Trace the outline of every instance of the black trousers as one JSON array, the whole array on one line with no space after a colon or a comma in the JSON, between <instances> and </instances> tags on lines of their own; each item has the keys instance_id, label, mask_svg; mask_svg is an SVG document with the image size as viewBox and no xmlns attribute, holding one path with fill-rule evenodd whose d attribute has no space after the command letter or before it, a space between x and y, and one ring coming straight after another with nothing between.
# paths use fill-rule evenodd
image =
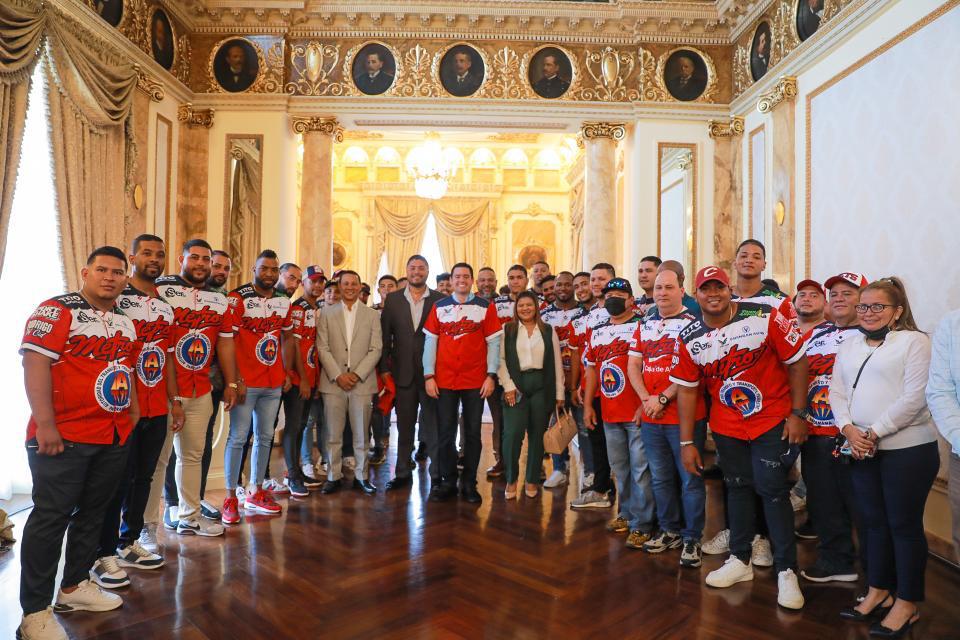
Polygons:
<instances>
[{"instance_id":1,"label":"black trousers","mask_svg":"<svg viewBox=\"0 0 960 640\"><path fill-rule=\"evenodd\" d=\"M125 470L113 498L108 505L101 530L97 557L115 554L118 547L126 547L138 539L144 524L144 514L150 492L152 478L167 434L167 415L140 419L128 438L126 446L129 451Z\"/></svg>"},{"instance_id":2,"label":"black trousers","mask_svg":"<svg viewBox=\"0 0 960 640\"><path fill-rule=\"evenodd\" d=\"M836 439L832 436L811 435L802 448L802 475L807 488L807 508L818 537L818 554L820 562L833 570L851 574L855 569L855 554L853 538L853 523L857 524L857 531L862 537L863 526L858 519L853 492L850 461L834 458L833 453ZM861 544L861 564L866 569L865 546Z\"/></svg>"},{"instance_id":3,"label":"black trousers","mask_svg":"<svg viewBox=\"0 0 960 640\"><path fill-rule=\"evenodd\" d=\"M504 424L504 407L502 399L504 389L499 383L495 385L494 391L486 401L490 411L493 427L492 436L492 440L495 459L501 461L504 438L503 434Z\"/></svg>"},{"instance_id":4,"label":"black trousers","mask_svg":"<svg viewBox=\"0 0 960 640\"><path fill-rule=\"evenodd\" d=\"M223 390L212 389L211 394L213 409L207 428L201 460L201 473L200 498L204 498L207 479L212 457L213 428L217 421L223 395ZM176 453L172 447L170 457L166 470L166 474L164 482L164 497L166 506L179 506L179 500L176 479Z\"/></svg>"},{"instance_id":5,"label":"black trousers","mask_svg":"<svg viewBox=\"0 0 960 640\"><path fill-rule=\"evenodd\" d=\"M52 604L61 548L65 532L67 536L62 586L71 587L88 578L88 573L96 559L98 540L107 507L116 490L125 470L129 448L118 443L107 445L79 443L64 441L64 451L56 456L39 455L35 438L27 443L27 455L33 482L32 498L34 506L24 527L20 553L21 561L20 601L24 615L41 611Z\"/></svg>"},{"instance_id":6,"label":"black trousers","mask_svg":"<svg viewBox=\"0 0 960 640\"><path fill-rule=\"evenodd\" d=\"M878 451L874 458L850 462L854 494L863 516L865 531L861 536L867 543L867 581L869 586L893 592L897 598L912 602L924 601L925 585L924 577L928 551L923 522L923 516L926 500L939 468L939 454L936 441L908 448Z\"/></svg>"},{"instance_id":7,"label":"black trousers","mask_svg":"<svg viewBox=\"0 0 960 640\"><path fill-rule=\"evenodd\" d=\"M441 388L438 403L438 453L440 465L440 481L446 485L454 485L457 477L457 457L455 444L458 428L458 414L462 406L465 442L464 443L464 465L460 488L474 487L477 482L477 473L481 452L481 425L483 405L484 400L480 397L480 389L451 390Z\"/></svg>"},{"instance_id":8,"label":"black trousers","mask_svg":"<svg viewBox=\"0 0 960 640\"><path fill-rule=\"evenodd\" d=\"M294 385L287 392L283 393L281 398L285 419L285 425L282 439L284 458L289 478L302 479L303 475L300 459L300 455L304 432L312 403L312 398L301 399L298 385Z\"/></svg>"},{"instance_id":9,"label":"black trousers","mask_svg":"<svg viewBox=\"0 0 960 640\"><path fill-rule=\"evenodd\" d=\"M601 408L600 398L593 398L593 406L597 422L597 428L587 430L594 464L594 480L591 489L600 493L606 493L612 489L611 476L611 471L608 458Z\"/></svg>"},{"instance_id":10,"label":"black trousers","mask_svg":"<svg viewBox=\"0 0 960 640\"><path fill-rule=\"evenodd\" d=\"M377 449L385 449L389 441L390 419L390 414L384 415L379 406L379 396L374 393L371 417L370 432L372 436L374 447Z\"/></svg>"},{"instance_id":11,"label":"black trousers","mask_svg":"<svg viewBox=\"0 0 960 640\"><path fill-rule=\"evenodd\" d=\"M437 422L438 401L426 394L424 382L420 380L409 386L397 386L395 400L398 436L395 476L399 478L410 477L415 465L411 459L413 452L418 414L420 421L420 441L427 443L427 450L430 461L430 476L435 482L441 480L441 473L437 449Z\"/></svg>"}]
</instances>

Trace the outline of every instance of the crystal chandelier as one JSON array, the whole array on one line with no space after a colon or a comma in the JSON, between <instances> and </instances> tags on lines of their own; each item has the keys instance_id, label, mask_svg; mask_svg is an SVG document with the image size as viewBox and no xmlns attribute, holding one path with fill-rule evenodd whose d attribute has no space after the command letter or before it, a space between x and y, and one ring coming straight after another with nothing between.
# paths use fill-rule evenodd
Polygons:
<instances>
[{"instance_id":1,"label":"crystal chandelier","mask_svg":"<svg viewBox=\"0 0 960 640\"><path fill-rule=\"evenodd\" d=\"M447 192L448 182L455 174L457 167L452 157L441 147L438 134L428 134L425 142L411 151L408 155L406 161L406 168L408 175L414 179L415 191L418 197L434 200L442 198Z\"/></svg>"}]
</instances>

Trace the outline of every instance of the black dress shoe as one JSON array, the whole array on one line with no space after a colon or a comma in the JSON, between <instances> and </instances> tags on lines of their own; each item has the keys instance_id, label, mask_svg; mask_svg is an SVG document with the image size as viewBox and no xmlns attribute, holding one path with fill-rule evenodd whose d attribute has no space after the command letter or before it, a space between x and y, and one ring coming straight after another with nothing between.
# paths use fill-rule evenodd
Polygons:
<instances>
[{"instance_id":1,"label":"black dress shoe","mask_svg":"<svg viewBox=\"0 0 960 640\"><path fill-rule=\"evenodd\" d=\"M913 625L919 621L919 612L917 611L898 629L894 630L885 626L880 622L876 622L872 624L869 630L869 636L883 638L902 638L909 632Z\"/></svg>"},{"instance_id":2,"label":"black dress shoe","mask_svg":"<svg viewBox=\"0 0 960 640\"><path fill-rule=\"evenodd\" d=\"M476 487L465 487L461 492L461 494L468 503L474 504L478 504L482 502L482 498L478 491L477 491Z\"/></svg>"},{"instance_id":3,"label":"black dress shoe","mask_svg":"<svg viewBox=\"0 0 960 640\"><path fill-rule=\"evenodd\" d=\"M386 486L386 490L389 491L406 487L410 486L412 483L411 477L407 476L405 477L398 477L394 478L387 482Z\"/></svg>"},{"instance_id":4,"label":"black dress shoe","mask_svg":"<svg viewBox=\"0 0 960 640\"><path fill-rule=\"evenodd\" d=\"M377 488L371 481L365 480L354 479L353 487L359 489L368 495L373 495L377 492Z\"/></svg>"},{"instance_id":5,"label":"black dress shoe","mask_svg":"<svg viewBox=\"0 0 960 640\"><path fill-rule=\"evenodd\" d=\"M429 500L433 502L442 502L447 500L455 493L455 489L446 485L440 484L434 484L429 495Z\"/></svg>"},{"instance_id":6,"label":"black dress shoe","mask_svg":"<svg viewBox=\"0 0 960 640\"><path fill-rule=\"evenodd\" d=\"M881 619L886 616L887 612L892 608L892 604L884 606L887 599L884 599L870 611L865 614L860 612L854 607L849 607L845 608L840 611L840 617L847 620L862 622L869 622Z\"/></svg>"},{"instance_id":7,"label":"black dress shoe","mask_svg":"<svg viewBox=\"0 0 960 640\"><path fill-rule=\"evenodd\" d=\"M329 480L325 481L321 489L321 494L330 494L338 491L341 487L343 481L339 480Z\"/></svg>"},{"instance_id":8,"label":"black dress shoe","mask_svg":"<svg viewBox=\"0 0 960 640\"><path fill-rule=\"evenodd\" d=\"M418 448L415 453L413 458L414 462L418 462L425 461L428 457L427 453L426 444L420 441Z\"/></svg>"}]
</instances>

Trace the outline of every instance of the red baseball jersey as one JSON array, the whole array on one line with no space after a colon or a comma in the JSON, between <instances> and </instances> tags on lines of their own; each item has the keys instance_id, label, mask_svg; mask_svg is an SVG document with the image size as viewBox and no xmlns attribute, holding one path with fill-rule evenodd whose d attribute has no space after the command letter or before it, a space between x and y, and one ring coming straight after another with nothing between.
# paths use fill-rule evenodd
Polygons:
<instances>
[{"instance_id":1,"label":"red baseball jersey","mask_svg":"<svg viewBox=\"0 0 960 640\"><path fill-rule=\"evenodd\" d=\"M571 367L572 350L570 342L573 332L573 321L587 314L583 306L577 305L570 309L562 309L554 303L547 306L541 313L541 317L544 322L552 326L558 338L560 345L564 371L568 372Z\"/></svg>"},{"instance_id":2,"label":"red baseball jersey","mask_svg":"<svg viewBox=\"0 0 960 640\"><path fill-rule=\"evenodd\" d=\"M858 331L858 327L839 327L829 322L823 322L812 329L807 341L806 354L808 362L808 430L811 435L836 436L839 432L832 410L829 398L829 389L837 352L841 344L850 336Z\"/></svg>"},{"instance_id":3,"label":"red baseball jersey","mask_svg":"<svg viewBox=\"0 0 960 640\"><path fill-rule=\"evenodd\" d=\"M702 379L711 398L710 428L717 433L744 440L755 439L786 419L792 409L786 364L792 364L804 356L805 344L795 319L789 318L768 304L739 300L736 314L728 323L718 329L711 329L699 318L680 332L676 345L676 353L670 381L687 386L696 386Z\"/></svg>"},{"instance_id":4,"label":"red baseball jersey","mask_svg":"<svg viewBox=\"0 0 960 640\"><path fill-rule=\"evenodd\" d=\"M572 321L572 331L569 339L571 348L580 350L581 366L583 368L587 367L586 358L586 350L587 346L586 341L588 330L609 321L610 317L603 305L598 301L585 313ZM581 375L580 380L580 388L585 389L585 375ZM599 398L600 392L598 387L597 396Z\"/></svg>"},{"instance_id":5,"label":"red baseball jersey","mask_svg":"<svg viewBox=\"0 0 960 640\"><path fill-rule=\"evenodd\" d=\"M492 302L495 308L497 318L501 327L514 319L515 307L515 300L508 294L506 295L500 295L494 298Z\"/></svg>"},{"instance_id":6,"label":"red baseball jersey","mask_svg":"<svg viewBox=\"0 0 960 640\"><path fill-rule=\"evenodd\" d=\"M236 355L238 372L247 387L279 387L284 384L285 370L281 352L281 331L291 331L293 327L291 316L291 302L289 297L272 292L271 297L266 298L259 296L250 282L229 293L228 297L231 313L233 330L236 335Z\"/></svg>"},{"instance_id":7,"label":"red baseball jersey","mask_svg":"<svg viewBox=\"0 0 960 640\"><path fill-rule=\"evenodd\" d=\"M52 401L56 426L62 438L67 441L91 444L112 444L117 437L122 445L133 428L129 415L133 375L139 346L134 323L116 305L112 312L102 312L93 308L78 292L53 297L42 303L27 320L20 350L21 355L28 350L41 354L51 359ZM26 437L28 441L36 436L37 425L32 415L28 423Z\"/></svg>"},{"instance_id":8,"label":"red baseball jersey","mask_svg":"<svg viewBox=\"0 0 960 640\"><path fill-rule=\"evenodd\" d=\"M733 300L737 302L747 302L767 305L778 310L778 312L790 319L797 320L797 313L790 297L778 290L765 286L753 296L744 298L734 295Z\"/></svg>"},{"instance_id":9,"label":"red baseball jersey","mask_svg":"<svg viewBox=\"0 0 960 640\"><path fill-rule=\"evenodd\" d=\"M434 304L424 325L424 332L438 339L435 372L436 382L439 388L457 390L481 388L487 375L487 343L503 332L494 306L489 300L474 296L462 304L452 296L448 296Z\"/></svg>"},{"instance_id":10,"label":"red baseball jersey","mask_svg":"<svg viewBox=\"0 0 960 640\"><path fill-rule=\"evenodd\" d=\"M642 358L643 367L643 382L646 389L652 396L662 393L673 383L669 380L678 335L686 326L698 318L685 309L679 314L666 318L661 317L658 309L654 307L651 313L643 318L638 324L630 350L630 357ZM680 424L675 400L666 405L664 412L659 418L644 417L643 421L658 424ZM706 417L705 395L701 392L698 397L696 412L696 421Z\"/></svg>"},{"instance_id":11,"label":"red baseball jersey","mask_svg":"<svg viewBox=\"0 0 960 640\"><path fill-rule=\"evenodd\" d=\"M297 342L301 358L303 362L306 378L312 388L316 385L319 361L316 346L316 317L319 312L319 307L314 307L302 296L292 303L290 315L293 328L293 335ZM289 371L293 385L300 385L300 376L292 367Z\"/></svg>"},{"instance_id":12,"label":"red baseball jersey","mask_svg":"<svg viewBox=\"0 0 960 640\"><path fill-rule=\"evenodd\" d=\"M209 373L218 337L233 337L232 323L226 296L222 293L206 287L194 287L178 275L159 277L156 282L158 293L173 308L174 318L170 339L180 395L188 397L199 397L211 391Z\"/></svg>"},{"instance_id":13,"label":"red baseball jersey","mask_svg":"<svg viewBox=\"0 0 960 640\"><path fill-rule=\"evenodd\" d=\"M161 298L151 296L128 284L117 300L117 306L130 318L134 325L139 344L139 354L136 364L136 384L141 419L166 415L169 409L165 381L166 356L170 348L171 327L174 321L174 313L171 305Z\"/></svg>"},{"instance_id":14,"label":"red baseball jersey","mask_svg":"<svg viewBox=\"0 0 960 640\"><path fill-rule=\"evenodd\" d=\"M632 422L640 401L627 376L629 352L641 317L634 315L625 323L615 324L609 320L596 327L587 329L586 348L584 355L585 365L596 369L601 402L601 411L604 422Z\"/></svg>"}]
</instances>

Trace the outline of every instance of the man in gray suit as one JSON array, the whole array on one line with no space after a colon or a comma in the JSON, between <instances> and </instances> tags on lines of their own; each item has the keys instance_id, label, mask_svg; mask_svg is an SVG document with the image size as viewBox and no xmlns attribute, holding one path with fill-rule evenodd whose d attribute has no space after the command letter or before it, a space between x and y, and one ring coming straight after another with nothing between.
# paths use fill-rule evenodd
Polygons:
<instances>
[{"instance_id":1,"label":"man in gray suit","mask_svg":"<svg viewBox=\"0 0 960 640\"><path fill-rule=\"evenodd\" d=\"M317 348L322 370L319 389L323 396L324 412L328 428L327 443L330 458L328 478L320 491L325 494L337 491L342 483L342 437L348 415L352 426L354 454L356 461L354 486L369 495L376 493L377 487L367 480L367 448L373 396L377 393L377 381L376 368L381 356L382 342L379 313L358 301L362 282L355 271L343 270L339 275L341 302L323 308L317 327Z\"/></svg>"}]
</instances>

